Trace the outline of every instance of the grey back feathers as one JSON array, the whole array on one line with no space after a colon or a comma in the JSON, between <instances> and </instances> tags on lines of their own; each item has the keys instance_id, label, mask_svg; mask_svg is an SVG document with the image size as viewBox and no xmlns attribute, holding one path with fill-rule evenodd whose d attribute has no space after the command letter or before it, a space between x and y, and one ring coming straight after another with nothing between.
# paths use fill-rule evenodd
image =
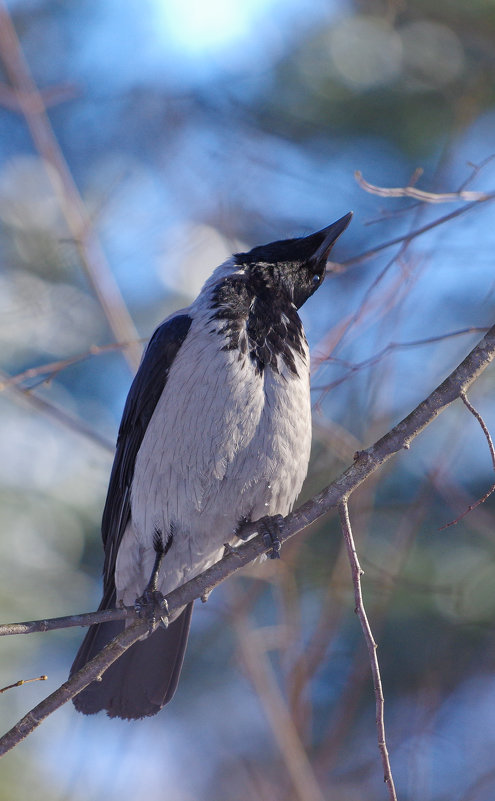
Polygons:
<instances>
[{"instance_id":1,"label":"grey back feathers","mask_svg":"<svg viewBox=\"0 0 495 801\"><path fill-rule=\"evenodd\" d=\"M307 471L311 441L308 346L297 310L322 282L329 250L351 219L347 216L310 237L272 243L232 257L212 273L194 304L170 317L155 331L130 390L123 415L102 523L105 556L103 609L116 603L133 604L148 583L155 559L153 541L157 533L170 544L159 577L158 588L164 595L219 560L225 543L235 544L239 523L275 514L287 515L299 493ZM75 706L88 714L104 709L112 716L134 718L154 714L174 695L187 640L192 604L163 629L131 647L101 678L77 696ZM91 626L74 663L72 673L96 654L117 632L119 625Z\"/></svg>"}]
</instances>

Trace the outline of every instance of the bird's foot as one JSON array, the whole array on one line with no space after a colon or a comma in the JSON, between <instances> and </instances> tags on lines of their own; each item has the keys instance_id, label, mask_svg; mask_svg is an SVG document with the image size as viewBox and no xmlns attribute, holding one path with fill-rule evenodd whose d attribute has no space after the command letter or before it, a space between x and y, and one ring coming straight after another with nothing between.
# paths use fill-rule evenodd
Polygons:
<instances>
[{"instance_id":1,"label":"bird's foot","mask_svg":"<svg viewBox=\"0 0 495 801\"><path fill-rule=\"evenodd\" d=\"M223 544L224 550L222 555L222 559L223 558L230 555L239 557L239 554L236 549L227 542Z\"/></svg>"},{"instance_id":2,"label":"bird's foot","mask_svg":"<svg viewBox=\"0 0 495 801\"><path fill-rule=\"evenodd\" d=\"M276 559L280 558L281 542L279 538L283 521L283 515L275 515L273 516L267 516L262 518L256 522L265 545L270 548L267 555L272 559Z\"/></svg>"},{"instance_id":3,"label":"bird's foot","mask_svg":"<svg viewBox=\"0 0 495 801\"><path fill-rule=\"evenodd\" d=\"M144 591L142 595L137 598L134 604L135 612L142 618L147 618L150 624L149 633L152 634L158 620L163 627L167 628L168 624L168 615L169 611L167 602L163 594L159 591L153 590L148 586Z\"/></svg>"},{"instance_id":4,"label":"bird's foot","mask_svg":"<svg viewBox=\"0 0 495 801\"><path fill-rule=\"evenodd\" d=\"M251 517L245 517L241 519L235 531L235 535L240 539L244 541L250 539L254 532L251 530L249 534L243 535L243 527L252 522L256 526L258 533L262 535L263 540L266 546L271 548L267 555L272 559L280 558L281 542L279 537L283 520L283 515L265 516L256 521L251 521Z\"/></svg>"}]
</instances>

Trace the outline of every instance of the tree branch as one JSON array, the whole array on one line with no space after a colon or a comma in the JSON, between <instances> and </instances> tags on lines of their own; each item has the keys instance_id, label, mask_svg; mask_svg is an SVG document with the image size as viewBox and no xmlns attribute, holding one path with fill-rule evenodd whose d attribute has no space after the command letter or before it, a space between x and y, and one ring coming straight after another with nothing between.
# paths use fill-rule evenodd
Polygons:
<instances>
[{"instance_id":1,"label":"tree branch","mask_svg":"<svg viewBox=\"0 0 495 801\"><path fill-rule=\"evenodd\" d=\"M324 801L324 797L320 788L304 746L299 736L285 699L277 681L265 651L253 637L253 632L249 630L246 614L241 611L234 615L234 625L236 629L243 667L256 692L284 761L286 769L294 789L295 797L300 801Z\"/></svg>"},{"instance_id":2,"label":"tree branch","mask_svg":"<svg viewBox=\"0 0 495 801\"><path fill-rule=\"evenodd\" d=\"M488 428L482 416L469 401L465 392L460 392L460 398L466 407L479 423L487 441L490 452L493 467L495 472L495 448ZM451 526L455 525L468 514L480 505L486 501L495 490L495 483L493 483L483 496L470 505L455 519L441 527L440 530L443 530Z\"/></svg>"},{"instance_id":3,"label":"tree branch","mask_svg":"<svg viewBox=\"0 0 495 801\"><path fill-rule=\"evenodd\" d=\"M495 192L489 192L483 200L479 200L473 201L445 215L410 232L375 246L357 255L344 260L338 263L343 268L361 262L375 255L385 249L389 247L408 242L435 228L460 216L478 207L480 203L495 201Z\"/></svg>"},{"instance_id":4,"label":"tree branch","mask_svg":"<svg viewBox=\"0 0 495 801\"><path fill-rule=\"evenodd\" d=\"M371 184L364 179L361 171L356 170L354 174L357 183L366 191L372 194L384 197L410 197L424 202L435 203L455 202L462 201L479 202L489 199L492 195L485 192L461 190L457 192L449 193L434 193L418 189L411 185L403 187L387 188Z\"/></svg>"},{"instance_id":5,"label":"tree branch","mask_svg":"<svg viewBox=\"0 0 495 801\"><path fill-rule=\"evenodd\" d=\"M115 451L115 443L96 431L82 419L75 416L56 403L47 401L40 395L33 391L21 388L15 384L10 384L6 387L9 377L4 371L0 370L0 392L6 388L15 398L26 405L35 409L70 430L80 435L104 449L108 451L113 455Z\"/></svg>"},{"instance_id":6,"label":"tree branch","mask_svg":"<svg viewBox=\"0 0 495 801\"><path fill-rule=\"evenodd\" d=\"M53 168L48 174L53 190L79 253L83 267L109 325L117 340L129 343L123 351L133 372L139 366L141 350L136 329L108 264L99 240L92 228L82 199L54 133L47 114L43 98L32 77L9 13L4 0L0 0L0 56L3 62L20 110L24 116L35 146L43 160Z\"/></svg>"},{"instance_id":7,"label":"tree branch","mask_svg":"<svg viewBox=\"0 0 495 801\"><path fill-rule=\"evenodd\" d=\"M376 720L378 739L378 745L382 759L384 774L384 780L387 785L391 801L397 801L396 793L390 764L386 740L384 717L384 698L379 665L377 655L377 644L374 639L364 605L361 586L361 576L363 572L360 565L354 541L349 515L347 499L345 497L339 506L339 514L350 565L354 589L355 603L355 611L359 618L367 647L372 672L376 707Z\"/></svg>"},{"instance_id":8,"label":"tree branch","mask_svg":"<svg viewBox=\"0 0 495 801\"><path fill-rule=\"evenodd\" d=\"M411 441L457 398L461 397L495 357L495 327L494 325L455 370L421 403L405 418L368 449L357 453L353 464L334 482L285 518L280 533L280 541L284 542L320 518L348 498L352 492L393 455L403 449L409 448ZM103 673L105 669L148 630L149 622L140 621L127 628L92 660L27 715L9 732L0 739L0 755L4 754L29 734L50 714ZM229 552L219 561L203 573L176 589L167 596L170 614L195 599L205 596L226 578L267 551L263 538L257 536ZM89 625L94 622L128 617L131 613L127 608L69 617L63 625ZM33 631L45 631L51 628L61 628L59 617L53 626L49 620L19 624L9 624L0 628L0 634L27 633ZM249 523L243 529L243 535L253 536L257 531L257 523Z\"/></svg>"},{"instance_id":9,"label":"tree branch","mask_svg":"<svg viewBox=\"0 0 495 801\"><path fill-rule=\"evenodd\" d=\"M125 651L149 630L149 622L144 620L129 627L111 642L94 658L55 691L30 711L8 732L0 740L0 756L6 753L21 741L36 728L50 714L76 695L91 682L98 679L105 670Z\"/></svg>"}]
</instances>

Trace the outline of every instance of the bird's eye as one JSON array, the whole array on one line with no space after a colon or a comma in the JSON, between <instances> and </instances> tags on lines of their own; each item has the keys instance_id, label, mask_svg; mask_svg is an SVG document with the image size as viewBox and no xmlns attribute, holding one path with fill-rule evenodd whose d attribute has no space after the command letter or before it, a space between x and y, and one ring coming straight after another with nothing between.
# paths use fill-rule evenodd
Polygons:
<instances>
[{"instance_id":1,"label":"bird's eye","mask_svg":"<svg viewBox=\"0 0 495 801\"><path fill-rule=\"evenodd\" d=\"M318 274L314 274L312 278L312 283L314 286L318 286L320 282L321 278Z\"/></svg>"}]
</instances>

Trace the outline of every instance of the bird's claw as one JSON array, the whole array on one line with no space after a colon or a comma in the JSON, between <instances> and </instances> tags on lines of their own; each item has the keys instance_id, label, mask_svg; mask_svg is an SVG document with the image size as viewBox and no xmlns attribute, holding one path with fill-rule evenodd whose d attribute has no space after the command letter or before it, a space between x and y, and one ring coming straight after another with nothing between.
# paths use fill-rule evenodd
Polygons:
<instances>
[{"instance_id":1,"label":"bird's claw","mask_svg":"<svg viewBox=\"0 0 495 801\"><path fill-rule=\"evenodd\" d=\"M239 554L236 549L227 542L223 544L224 550L222 557L225 557L231 555L239 557Z\"/></svg>"},{"instance_id":2,"label":"bird's claw","mask_svg":"<svg viewBox=\"0 0 495 801\"><path fill-rule=\"evenodd\" d=\"M281 542L279 537L283 520L282 515L275 515L262 518L258 521L259 530L265 545L271 549L268 553L269 558L274 559L280 558Z\"/></svg>"},{"instance_id":3,"label":"bird's claw","mask_svg":"<svg viewBox=\"0 0 495 801\"><path fill-rule=\"evenodd\" d=\"M134 604L135 612L142 618L148 618L150 624L149 633L152 634L158 620L163 627L167 628L168 624L168 604L163 594L159 591L146 588L142 595L137 598Z\"/></svg>"},{"instance_id":4,"label":"bird's claw","mask_svg":"<svg viewBox=\"0 0 495 801\"><path fill-rule=\"evenodd\" d=\"M266 516L256 521L253 521L257 531L261 535L265 545L270 549L268 553L269 558L273 559L280 558L281 542L279 537L284 518L281 514L270 516ZM252 522L250 518L244 517L240 521L238 526L235 531L235 535L239 538L244 541L248 540L254 533L250 530L246 536L243 532L243 527ZM226 545L225 546L224 556L229 552Z\"/></svg>"}]
</instances>

